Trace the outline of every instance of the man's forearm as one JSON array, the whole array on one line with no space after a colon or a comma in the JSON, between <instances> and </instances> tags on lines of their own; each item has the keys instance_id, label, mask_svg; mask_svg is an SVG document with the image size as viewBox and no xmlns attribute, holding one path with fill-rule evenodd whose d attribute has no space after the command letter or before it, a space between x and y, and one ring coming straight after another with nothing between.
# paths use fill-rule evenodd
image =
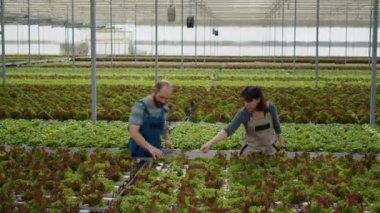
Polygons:
<instances>
[{"instance_id":1,"label":"man's forearm","mask_svg":"<svg viewBox=\"0 0 380 213\"><path fill-rule=\"evenodd\" d=\"M147 142L142 135L138 132L137 133L135 132L131 132L131 137L136 141L137 145L138 145L148 151L152 148L152 145Z\"/></svg>"}]
</instances>

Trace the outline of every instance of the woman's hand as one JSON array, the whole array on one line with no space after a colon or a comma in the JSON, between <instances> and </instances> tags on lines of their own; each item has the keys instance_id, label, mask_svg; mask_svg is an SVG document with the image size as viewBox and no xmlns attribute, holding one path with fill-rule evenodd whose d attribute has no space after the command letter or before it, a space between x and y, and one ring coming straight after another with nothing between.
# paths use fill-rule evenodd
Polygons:
<instances>
[{"instance_id":1,"label":"woman's hand","mask_svg":"<svg viewBox=\"0 0 380 213\"><path fill-rule=\"evenodd\" d=\"M200 149L203 153L207 153L211 146L211 144L212 143L208 142L204 144L203 144L201 148Z\"/></svg>"},{"instance_id":2,"label":"woman's hand","mask_svg":"<svg viewBox=\"0 0 380 213\"><path fill-rule=\"evenodd\" d=\"M211 146L228 137L228 136L225 130L222 130L209 141L206 144L202 145L202 147L200 149L202 152L207 153Z\"/></svg>"},{"instance_id":3,"label":"woman's hand","mask_svg":"<svg viewBox=\"0 0 380 213\"><path fill-rule=\"evenodd\" d=\"M284 155L286 152L286 147L282 146L281 145L279 152L278 150L278 155Z\"/></svg>"}]
</instances>

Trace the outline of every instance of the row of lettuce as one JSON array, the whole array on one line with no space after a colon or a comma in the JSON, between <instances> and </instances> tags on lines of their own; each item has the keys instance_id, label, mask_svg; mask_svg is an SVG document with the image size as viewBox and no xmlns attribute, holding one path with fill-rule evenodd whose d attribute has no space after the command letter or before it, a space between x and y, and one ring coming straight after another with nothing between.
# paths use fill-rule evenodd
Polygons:
<instances>
[{"instance_id":1,"label":"row of lettuce","mask_svg":"<svg viewBox=\"0 0 380 213\"><path fill-rule=\"evenodd\" d=\"M157 74L159 79L164 79L168 80L175 86L208 86L212 85L231 86L259 85L267 87L295 87L299 88L310 87L314 87L315 75L313 70L299 70L295 71L275 70L243 70L193 69L186 69L182 71L175 69L162 68ZM27 68L17 68L9 69L7 73L7 82L11 84L48 85L90 85L91 72L86 68L77 68L74 73L70 68L57 68L29 67ZM136 68L100 68L97 72L97 85L134 85L147 86L151 85L155 78L155 74L152 69ZM333 84L338 85L343 83L353 85L369 86L371 76L368 70L340 70L336 71L320 70L318 78L318 83L319 87L323 87Z\"/></svg>"},{"instance_id":2,"label":"row of lettuce","mask_svg":"<svg viewBox=\"0 0 380 213\"><path fill-rule=\"evenodd\" d=\"M311 88L263 88L270 101L275 104L282 122L306 123L369 123L370 96L370 87L347 85L343 84L338 86L329 86L317 89ZM91 90L89 86L79 85L9 85L0 89L0 119L10 118L17 119L54 119L65 120L69 119L84 120L91 118ZM188 120L194 122L202 121L211 123L220 122L230 122L242 104L239 94L242 88L238 86L234 87L222 86L213 87L187 86L179 86L174 88L173 98L169 104L170 111L169 116L169 121L179 121ZM151 92L151 86L100 85L98 85L97 117L101 120L118 120L127 121L132 107L136 101L142 98ZM380 123L380 111L377 112L377 123ZM376 105L380 106L379 98Z\"/></svg>"},{"instance_id":3,"label":"row of lettuce","mask_svg":"<svg viewBox=\"0 0 380 213\"><path fill-rule=\"evenodd\" d=\"M301 154L291 159L283 157L271 158L264 156L258 156L242 159L234 154L228 162L222 154L210 159L196 159L189 162L182 159L170 160L169 166L164 170L146 170L142 171L135 183L121 200L120 208L121 212L189 212L239 212L273 212L277 213L310 212L379 212L380 208L379 179L380 165L373 155L369 155L358 160L349 155L341 158L336 158L331 155L325 156L321 155L311 159L308 154ZM177 169L185 164L185 173Z\"/></svg>"},{"instance_id":4,"label":"row of lettuce","mask_svg":"<svg viewBox=\"0 0 380 213\"><path fill-rule=\"evenodd\" d=\"M14 120L9 119L0 121L0 140L2 144L13 145L41 146L52 147L100 147L104 148L117 147L121 148L125 147L129 139L128 128L128 124L120 121L111 121L113 122L99 121L95 123L88 121L78 121L70 120L62 122L58 121L30 120ZM349 124L299 124L283 123L282 129L287 145L287 151L309 151L318 152L322 151L337 152L380 153L380 131L367 125ZM203 123L184 123L172 123L170 128L171 136L171 143L177 148L188 150L198 149L226 125L222 123L213 124ZM240 128L229 138L212 147L212 149L225 150L240 149L243 136L243 128Z\"/></svg>"},{"instance_id":5,"label":"row of lettuce","mask_svg":"<svg viewBox=\"0 0 380 213\"><path fill-rule=\"evenodd\" d=\"M113 195L118 192L118 186L121 186L127 178L127 174L132 170L133 161L129 153L124 150L113 152L105 150L96 150L91 153L87 153L86 150L80 150L73 152L63 149L51 150L49 151L43 148L36 148L28 150L20 146L13 146L7 149L6 147L0 145L0 208L2 212L79 212L80 206L102 206L107 205L108 201L116 196Z\"/></svg>"},{"instance_id":6,"label":"row of lettuce","mask_svg":"<svg viewBox=\"0 0 380 213\"><path fill-rule=\"evenodd\" d=\"M257 69L245 69L237 70L225 69L221 70L217 69L191 69L185 68L182 72L182 70L166 68L162 68L157 72L159 79L172 78L177 78L187 80L214 78L225 78L232 81L234 80L246 78L252 79L257 78L274 78L280 80L301 79L315 79L315 74L314 69L310 70L301 70L291 71L279 69L275 70ZM47 68L41 67L15 67L7 69L7 76L12 77L22 76L29 77L54 77L58 78L63 77L69 77L73 78L80 77L91 77L91 71L87 68L76 68L74 72L71 67L69 68L59 67L55 68L51 67ZM139 68L97 68L97 77L108 77L143 78L150 79L156 75L153 69ZM318 73L320 80L326 78L326 79L335 80L371 79L370 70L326 70L320 69Z\"/></svg>"},{"instance_id":7,"label":"row of lettuce","mask_svg":"<svg viewBox=\"0 0 380 213\"><path fill-rule=\"evenodd\" d=\"M268 81L313 81L315 78L314 70L299 70L295 71L273 70L226 70L204 69L200 70L196 69L185 69L184 71L180 71L177 69L160 69L158 73L158 79L179 80L187 81L190 80L216 80L241 81L248 80L253 81L257 80ZM77 68L74 73L71 68L57 68L29 67L27 68L12 68L7 70L7 78L12 79L54 79L58 80L69 79L91 79L91 72L86 68ZM129 68L125 69L99 68L97 71L97 79L115 79L115 78L128 80L131 79L137 79L154 81L155 73L150 69L140 69ZM360 81L366 81L372 79L368 70L343 71L345 70L334 71L320 70L318 78L321 81L345 81L349 82Z\"/></svg>"},{"instance_id":8,"label":"row of lettuce","mask_svg":"<svg viewBox=\"0 0 380 213\"><path fill-rule=\"evenodd\" d=\"M380 177L380 165L374 154L368 154L357 160L352 154L337 158L330 154L311 157L308 153L297 154L290 159L285 156L271 157L260 155L241 159L235 152L228 161L223 154L219 153L211 159L201 158L190 160L182 153L177 155L143 167L139 172L135 173L135 162L126 151L93 150L90 154L83 150L73 152L65 149L47 150L43 148L35 148L28 150L19 146L5 147L0 145L0 208L5 212L73 212L91 211L128 212L218 212L380 212ZM130 181L131 185L123 185Z\"/></svg>"}]
</instances>

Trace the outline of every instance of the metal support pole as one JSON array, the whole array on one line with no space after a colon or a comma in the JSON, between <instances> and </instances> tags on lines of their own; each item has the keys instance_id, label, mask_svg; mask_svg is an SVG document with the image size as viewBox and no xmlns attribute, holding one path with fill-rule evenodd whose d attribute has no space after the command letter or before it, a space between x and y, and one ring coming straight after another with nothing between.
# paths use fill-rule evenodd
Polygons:
<instances>
[{"instance_id":1,"label":"metal support pole","mask_svg":"<svg viewBox=\"0 0 380 213\"><path fill-rule=\"evenodd\" d=\"M204 61L203 61L205 64L206 60L206 9L204 9L204 30L203 28L204 34Z\"/></svg>"},{"instance_id":2,"label":"metal support pole","mask_svg":"<svg viewBox=\"0 0 380 213\"><path fill-rule=\"evenodd\" d=\"M332 18L330 13L329 28L329 58L331 55L331 39L332 25Z\"/></svg>"},{"instance_id":3,"label":"metal support pole","mask_svg":"<svg viewBox=\"0 0 380 213\"><path fill-rule=\"evenodd\" d=\"M378 35L378 0L374 0L374 4L373 9L374 7L373 18L373 32L372 45L372 70L371 89L370 110L370 125L375 127L376 119L375 111L376 107L376 93L377 69L377 53L378 43L377 39Z\"/></svg>"},{"instance_id":4,"label":"metal support pole","mask_svg":"<svg viewBox=\"0 0 380 213\"><path fill-rule=\"evenodd\" d=\"M241 31L241 24L239 27L239 55L241 58L241 45L242 41L241 36L242 32Z\"/></svg>"},{"instance_id":5,"label":"metal support pole","mask_svg":"<svg viewBox=\"0 0 380 213\"><path fill-rule=\"evenodd\" d=\"M30 67L31 63L31 40L30 36L31 38L30 21L30 0L28 0L28 64Z\"/></svg>"},{"instance_id":6,"label":"metal support pole","mask_svg":"<svg viewBox=\"0 0 380 213\"><path fill-rule=\"evenodd\" d=\"M158 80L158 0L155 0L155 81L157 84Z\"/></svg>"},{"instance_id":7,"label":"metal support pole","mask_svg":"<svg viewBox=\"0 0 380 213\"><path fill-rule=\"evenodd\" d=\"M74 30L74 0L72 0L71 3L71 10L72 14L71 12L72 26L72 72L75 72L75 42L74 37L75 39Z\"/></svg>"},{"instance_id":8,"label":"metal support pole","mask_svg":"<svg viewBox=\"0 0 380 213\"><path fill-rule=\"evenodd\" d=\"M124 13L125 24L124 35L123 39L124 47L124 55L127 55L127 27L128 29L127 22L127 15L128 14ZM124 5L123 6L125 10L127 10L126 1L126 0L123 1ZM136 4L135 6L135 14L136 12ZM135 32L136 30L136 22L135 24ZM134 47L134 51L136 50ZM136 43L135 44L136 46Z\"/></svg>"},{"instance_id":9,"label":"metal support pole","mask_svg":"<svg viewBox=\"0 0 380 213\"><path fill-rule=\"evenodd\" d=\"M152 35L151 40L151 52L153 57L154 51L154 28L153 30L154 26L155 14L154 9L152 12L153 16L152 17L152 21L151 34L152 32L151 37Z\"/></svg>"},{"instance_id":10,"label":"metal support pole","mask_svg":"<svg viewBox=\"0 0 380 213\"><path fill-rule=\"evenodd\" d=\"M217 52L216 47L216 42L217 36L214 36L213 45L213 50L214 52L213 53L215 57ZM214 23L214 29L216 27Z\"/></svg>"},{"instance_id":11,"label":"metal support pole","mask_svg":"<svg viewBox=\"0 0 380 213\"><path fill-rule=\"evenodd\" d=\"M217 56L217 40L218 36L214 36L214 55ZM214 24L215 28L217 28L216 24L215 26Z\"/></svg>"},{"instance_id":12,"label":"metal support pole","mask_svg":"<svg viewBox=\"0 0 380 213\"><path fill-rule=\"evenodd\" d=\"M297 0L295 0L294 5L294 35L293 52L293 71L295 71L296 65L296 44L297 38L296 40L297 30L296 32L297 28Z\"/></svg>"},{"instance_id":13,"label":"metal support pole","mask_svg":"<svg viewBox=\"0 0 380 213\"><path fill-rule=\"evenodd\" d=\"M317 0L317 13L316 34L316 50L315 67L315 88L318 88L318 74L319 56L319 27L320 21L319 23L320 13L320 0Z\"/></svg>"},{"instance_id":14,"label":"metal support pole","mask_svg":"<svg viewBox=\"0 0 380 213\"><path fill-rule=\"evenodd\" d=\"M346 20L345 24L346 22L345 29L345 60L344 62L346 65L347 61L347 54L348 38L348 4L346 1Z\"/></svg>"},{"instance_id":15,"label":"metal support pole","mask_svg":"<svg viewBox=\"0 0 380 213\"><path fill-rule=\"evenodd\" d=\"M69 5L67 5L66 9L67 14L65 26L65 48L67 60L70 60L69 53L70 52L69 49L69 36L68 25L69 21L68 23L69 17Z\"/></svg>"},{"instance_id":16,"label":"metal support pole","mask_svg":"<svg viewBox=\"0 0 380 213\"><path fill-rule=\"evenodd\" d=\"M281 49L281 67L283 66L284 50L284 14L285 10L284 9L285 5L285 1L283 0L282 1L282 34Z\"/></svg>"},{"instance_id":17,"label":"metal support pole","mask_svg":"<svg viewBox=\"0 0 380 213\"><path fill-rule=\"evenodd\" d=\"M273 53L274 59L273 57L275 63L276 61L276 26L277 28L276 23L276 11L275 11L273 20L274 30L274 55Z\"/></svg>"},{"instance_id":18,"label":"metal support pole","mask_svg":"<svg viewBox=\"0 0 380 213\"><path fill-rule=\"evenodd\" d=\"M162 38L163 36L162 45L162 53L160 54L165 55L165 49L166 45L165 41L166 35L165 37L166 29L166 24L165 22L163 28L162 26L163 30L163 34Z\"/></svg>"},{"instance_id":19,"label":"metal support pole","mask_svg":"<svg viewBox=\"0 0 380 213\"><path fill-rule=\"evenodd\" d=\"M270 57L271 53L272 37L272 26L271 28L273 21L273 16L271 16L270 24L269 25L271 26L268 26L269 35L268 36L268 44L269 42L268 51L268 58Z\"/></svg>"},{"instance_id":20,"label":"metal support pole","mask_svg":"<svg viewBox=\"0 0 380 213\"><path fill-rule=\"evenodd\" d=\"M95 1L97 0L91 0L91 78L92 98L92 121L96 121L97 119L97 94L96 85L97 87L96 78L96 12Z\"/></svg>"},{"instance_id":21,"label":"metal support pole","mask_svg":"<svg viewBox=\"0 0 380 213\"><path fill-rule=\"evenodd\" d=\"M210 30L209 37L209 46L210 52L209 56L213 55L212 54L212 21L210 17L209 22L209 26Z\"/></svg>"},{"instance_id":22,"label":"metal support pole","mask_svg":"<svg viewBox=\"0 0 380 213\"><path fill-rule=\"evenodd\" d=\"M134 13L135 17L134 28L134 51L135 61L137 61L136 54L137 56L137 6L135 3L135 9Z\"/></svg>"},{"instance_id":23,"label":"metal support pole","mask_svg":"<svg viewBox=\"0 0 380 213\"><path fill-rule=\"evenodd\" d=\"M268 40L267 53L268 59L271 55L271 52L272 38L271 39L272 31L271 25L272 23L271 24L272 19L271 21L270 19L269 24L267 27L267 34Z\"/></svg>"},{"instance_id":24,"label":"metal support pole","mask_svg":"<svg viewBox=\"0 0 380 213\"><path fill-rule=\"evenodd\" d=\"M110 0L110 39L111 45L110 43L111 50L110 55L111 61L111 65L113 65L113 23L112 8L112 0Z\"/></svg>"},{"instance_id":25,"label":"metal support pole","mask_svg":"<svg viewBox=\"0 0 380 213\"><path fill-rule=\"evenodd\" d=\"M19 25L17 22L17 53L19 56Z\"/></svg>"},{"instance_id":26,"label":"metal support pole","mask_svg":"<svg viewBox=\"0 0 380 213\"><path fill-rule=\"evenodd\" d=\"M216 56L220 55L219 54L219 38L217 35L216 40ZM218 27L219 27L219 26L218 25Z\"/></svg>"},{"instance_id":27,"label":"metal support pole","mask_svg":"<svg viewBox=\"0 0 380 213\"><path fill-rule=\"evenodd\" d=\"M127 24L125 24L124 35L124 54L127 55ZM136 52L136 49L135 50Z\"/></svg>"},{"instance_id":28,"label":"metal support pole","mask_svg":"<svg viewBox=\"0 0 380 213\"><path fill-rule=\"evenodd\" d=\"M181 71L183 71L184 67L184 45L183 47L184 43L183 41L184 25L183 15L184 9L183 0L181 0Z\"/></svg>"},{"instance_id":29,"label":"metal support pole","mask_svg":"<svg viewBox=\"0 0 380 213\"><path fill-rule=\"evenodd\" d=\"M5 62L6 64L5 57L5 39L4 16L4 0L1 0L1 38L2 56L2 83L4 87L6 84L6 69Z\"/></svg>"},{"instance_id":30,"label":"metal support pole","mask_svg":"<svg viewBox=\"0 0 380 213\"><path fill-rule=\"evenodd\" d=\"M372 32L372 26L373 16L372 18L373 14L373 1L371 1L370 17L369 32L369 36L368 51L368 55L369 63L371 63L371 48Z\"/></svg>"},{"instance_id":31,"label":"metal support pole","mask_svg":"<svg viewBox=\"0 0 380 213\"><path fill-rule=\"evenodd\" d=\"M269 39L268 38L268 26L267 26L263 29L265 30L264 39L265 43L264 44L264 56L267 56L268 54Z\"/></svg>"},{"instance_id":32,"label":"metal support pole","mask_svg":"<svg viewBox=\"0 0 380 213\"><path fill-rule=\"evenodd\" d=\"M195 64L197 64L197 30L198 22L197 24L198 20L198 13L197 15L198 4L197 0L195 0L195 22L194 20L195 28Z\"/></svg>"},{"instance_id":33,"label":"metal support pole","mask_svg":"<svg viewBox=\"0 0 380 213\"><path fill-rule=\"evenodd\" d=\"M39 59L41 57L40 48L40 27L39 23L37 27L38 29L38 51Z\"/></svg>"}]
</instances>

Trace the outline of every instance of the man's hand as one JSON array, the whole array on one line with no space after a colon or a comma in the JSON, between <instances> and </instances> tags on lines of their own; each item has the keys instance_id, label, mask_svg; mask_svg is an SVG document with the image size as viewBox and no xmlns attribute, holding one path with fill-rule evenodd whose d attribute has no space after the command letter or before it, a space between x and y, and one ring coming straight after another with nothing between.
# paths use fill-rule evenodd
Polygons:
<instances>
[{"instance_id":1,"label":"man's hand","mask_svg":"<svg viewBox=\"0 0 380 213\"><path fill-rule=\"evenodd\" d=\"M158 159L163 158L164 154L161 150L156 148L157 147L151 147L149 150L150 153L154 159Z\"/></svg>"},{"instance_id":2,"label":"man's hand","mask_svg":"<svg viewBox=\"0 0 380 213\"><path fill-rule=\"evenodd\" d=\"M203 153L207 153L210 147L211 147L211 144L212 143L208 142L203 145L202 146L200 149Z\"/></svg>"}]
</instances>

